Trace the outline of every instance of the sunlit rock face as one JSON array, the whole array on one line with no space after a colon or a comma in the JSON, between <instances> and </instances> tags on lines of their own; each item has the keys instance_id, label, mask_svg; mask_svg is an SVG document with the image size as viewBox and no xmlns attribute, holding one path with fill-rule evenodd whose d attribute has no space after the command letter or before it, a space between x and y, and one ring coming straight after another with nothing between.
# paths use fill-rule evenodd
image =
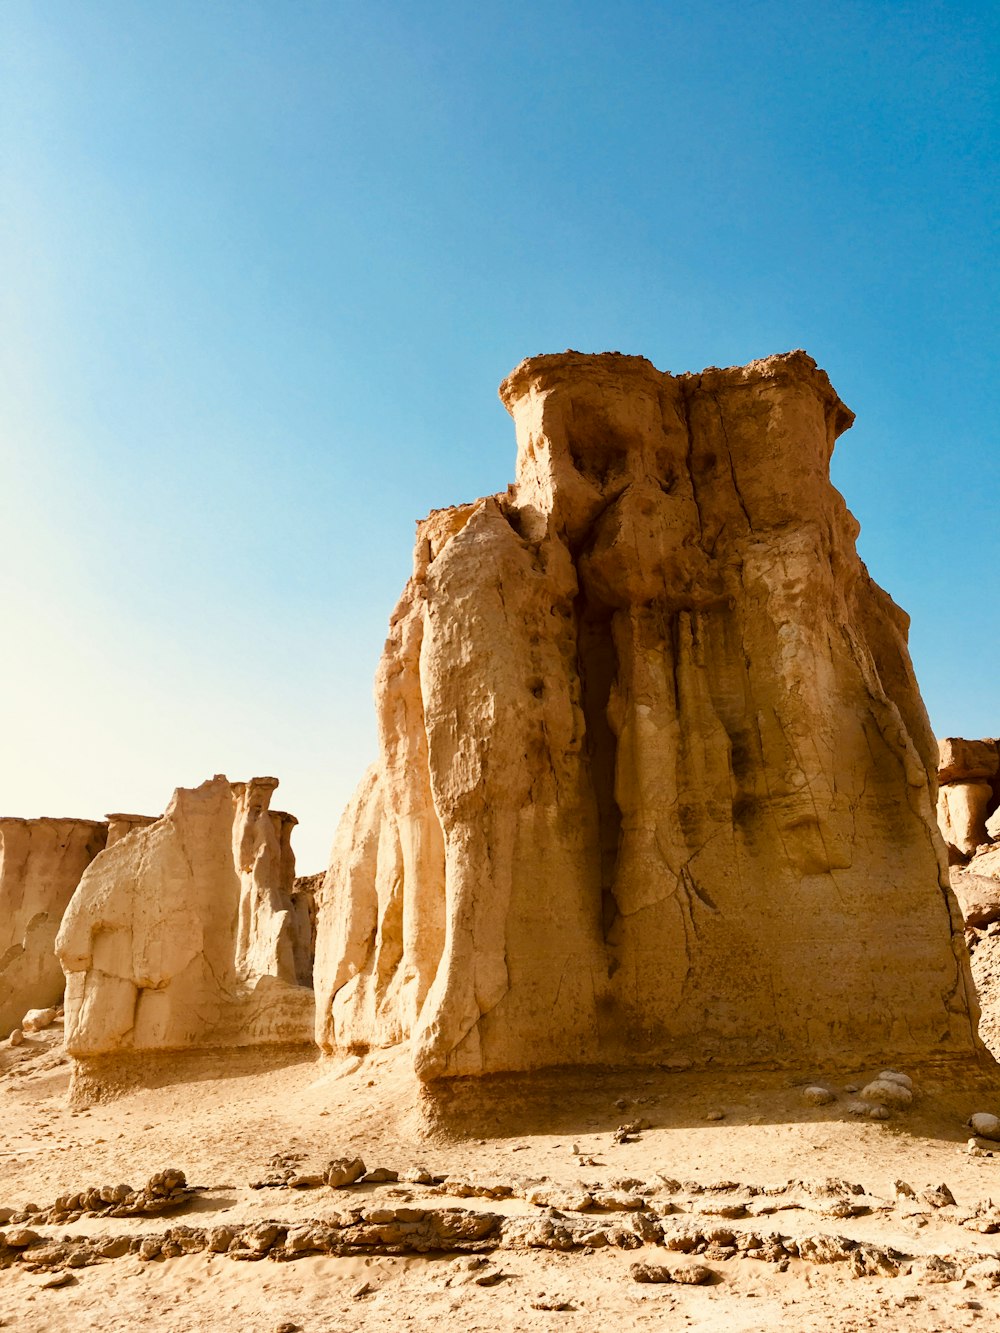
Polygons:
<instances>
[{"instance_id":1,"label":"sunlit rock face","mask_svg":"<svg viewBox=\"0 0 1000 1333\"><path fill-rule=\"evenodd\" d=\"M77 1058L312 1041L313 995L307 984L311 959L302 956L301 930L292 901L294 862L289 840L294 817L268 809L277 780L265 777L238 784L218 776L194 789L177 789L162 819L137 821L91 864L71 899L55 944L66 978L66 1047Z\"/></svg>"},{"instance_id":2,"label":"sunlit rock face","mask_svg":"<svg viewBox=\"0 0 1000 1333\"><path fill-rule=\"evenodd\" d=\"M66 907L85 869L106 844L109 827L102 821L53 818L0 818L0 1037L6 1037L28 1010L58 1005L63 997L64 977L54 950L55 938Z\"/></svg>"},{"instance_id":3,"label":"sunlit rock face","mask_svg":"<svg viewBox=\"0 0 1000 1333\"><path fill-rule=\"evenodd\" d=\"M395 611L375 687L381 752L344 814L321 895L316 967L318 1042L330 1052L410 1041L415 1071L424 1079L578 1062L685 1060L733 1065L965 1056L979 1049L968 961L935 818L937 752L906 650L908 618L870 578L854 547L859 527L828 478L834 441L853 419L813 360L797 351L736 368L673 377L638 356L565 354L525 360L500 387L517 429L517 479L505 494L434 514L418 526L414 572Z\"/></svg>"}]
</instances>

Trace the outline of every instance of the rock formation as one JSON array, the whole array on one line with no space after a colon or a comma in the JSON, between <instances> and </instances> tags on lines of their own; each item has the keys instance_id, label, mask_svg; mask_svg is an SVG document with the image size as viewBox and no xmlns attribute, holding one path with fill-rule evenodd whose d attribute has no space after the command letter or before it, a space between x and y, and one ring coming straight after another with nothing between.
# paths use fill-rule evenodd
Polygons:
<instances>
[{"instance_id":1,"label":"rock formation","mask_svg":"<svg viewBox=\"0 0 1000 1333\"><path fill-rule=\"evenodd\" d=\"M103 822L75 819L41 818L35 819L0 818L0 1037L4 1037L19 1024L27 1010L61 1004L65 980L53 949L61 918L85 868L104 847L109 831Z\"/></svg>"},{"instance_id":2,"label":"rock formation","mask_svg":"<svg viewBox=\"0 0 1000 1333\"><path fill-rule=\"evenodd\" d=\"M312 1041L313 993L297 981L309 968L300 955L300 937L290 895L295 870L289 837L294 818L267 808L277 780L266 778L233 784L219 775L195 789L177 789L163 817L147 824L132 816L135 827L98 857L83 877L65 915L55 946L66 975L66 1045L79 1060L146 1052Z\"/></svg>"},{"instance_id":3,"label":"rock formation","mask_svg":"<svg viewBox=\"0 0 1000 1333\"><path fill-rule=\"evenodd\" d=\"M977 847L992 840L986 824L1000 806L1000 747L995 739L971 740L947 738L939 742L938 781L938 821L953 864L961 863L975 854Z\"/></svg>"},{"instance_id":4,"label":"rock formation","mask_svg":"<svg viewBox=\"0 0 1000 1333\"><path fill-rule=\"evenodd\" d=\"M507 493L435 513L418 526L413 574L394 613L375 687L381 753L345 811L322 892L316 965L317 1037L325 1051L355 1051L408 1039L421 1079L580 1062L688 1060L732 1064L964 1057L979 1050L968 959L934 814L936 749L907 654L907 617L872 581L854 549L858 526L828 478L834 440L854 419L810 357L798 351L736 368L673 377L638 356L565 354L525 360L500 387L517 429L517 479Z\"/></svg>"},{"instance_id":5,"label":"rock formation","mask_svg":"<svg viewBox=\"0 0 1000 1333\"><path fill-rule=\"evenodd\" d=\"M938 816L951 863L951 883L965 921L974 978L982 1011L980 1033L994 1056L1000 1056L1000 771L1000 743L995 739L971 740L948 738L940 741Z\"/></svg>"}]
</instances>

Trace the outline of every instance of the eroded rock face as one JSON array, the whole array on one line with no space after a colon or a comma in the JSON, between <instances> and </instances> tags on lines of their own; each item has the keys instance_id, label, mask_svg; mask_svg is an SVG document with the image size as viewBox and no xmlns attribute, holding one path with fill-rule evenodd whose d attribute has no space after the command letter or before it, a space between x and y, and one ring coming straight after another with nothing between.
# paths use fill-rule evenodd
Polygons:
<instances>
[{"instance_id":1,"label":"eroded rock face","mask_svg":"<svg viewBox=\"0 0 1000 1333\"><path fill-rule=\"evenodd\" d=\"M295 863L288 839L294 818L267 809L275 778L233 784L219 775L195 789L177 789L163 817L145 826L137 824L94 861L71 899L55 945L66 976L66 1045L76 1057L312 1040L313 992L297 983L296 941L290 895Z\"/></svg>"},{"instance_id":2,"label":"eroded rock face","mask_svg":"<svg viewBox=\"0 0 1000 1333\"><path fill-rule=\"evenodd\" d=\"M685 1059L768 1064L818 1058L856 1063L968 1054L978 1049L968 961L934 816L936 749L906 651L907 617L870 579L854 548L858 526L828 478L834 439L853 419L813 360L800 351L738 368L674 377L638 357L569 354L528 359L500 387L518 432L517 479L507 494L434 514L418 527L414 572L395 611L375 687L381 751L344 815L321 896L317 967L317 1040L331 1052L411 1040L415 1070L424 1079L575 1062Z\"/></svg>"},{"instance_id":3,"label":"eroded rock face","mask_svg":"<svg viewBox=\"0 0 1000 1333\"><path fill-rule=\"evenodd\" d=\"M26 819L4 818L0 820L0 1037L6 1037L27 1011L60 1004L65 980L54 950L55 937L63 914L84 870L107 843L108 825L98 821L51 818Z\"/></svg>"}]
</instances>

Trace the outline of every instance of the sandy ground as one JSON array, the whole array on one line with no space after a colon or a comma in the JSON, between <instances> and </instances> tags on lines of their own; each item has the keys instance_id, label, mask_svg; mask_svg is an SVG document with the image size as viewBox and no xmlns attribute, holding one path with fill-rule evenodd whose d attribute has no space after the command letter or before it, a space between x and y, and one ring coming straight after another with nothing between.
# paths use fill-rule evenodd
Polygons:
<instances>
[{"instance_id":1,"label":"sandy ground","mask_svg":"<svg viewBox=\"0 0 1000 1333\"><path fill-rule=\"evenodd\" d=\"M434 1100L416 1089L401 1051L333 1065L302 1057L272 1069L203 1057L163 1071L163 1085L80 1108L68 1104L70 1071L55 1028L14 1051L0 1047L0 1205L47 1207L62 1193L108 1182L140 1185L158 1169L179 1166L201 1191L169 1217L115 1220L83 1218L69 1226L36 1228L45 1235L147 1234L181 1222L198 1226L325 1218L346 1201L393 1205L402 1201L537 1216L545 1211L524 1198L527 1181L562 1188L674 1179L668 1223L718 1225L716 1182L773 1187L791 1181L806 1183L773 1199L731 1189L724 1197L748 1200L751 1217L726 1224L796 1236L839 1235L894 1248L905 1255L899 1276L851 1277L849 1265L793 1259L782 1266L736 1256L682 1256L650 1243L639 1249L498 1249L479 1262L453 1255L330 1257L248 1263L206 1253L146 1261L132 1255L66 1273L64 1286L46 1287L54 1275L14 1266L0 1272L0 1321L22 1330L237 1330L241 1333L329 1333L398 1323L414 1329L616 1329L809 1330L989 1328L1000 1318L1000 1234L983 1234L960 1224L993 1196L1000 1202L1000 1156L970 1156L964 1122L973 1111L1000 1112L1000 1084L994 1070L908 1069L918 1092L914 1106L883 1123L860 1120L849 1112L847 1086L864 1084L877 1070L733 1076L663 1071L575 1071L496 1080ZM277 1153L294 1154L307 1170L339 1156L362 1156L369 1167L423 1167L454 1179L514 1183L521 1196L502 1200L433 1195L419 1185L355 1185L346 1190L251 1189ZM714 1276L705 1286L637 1283L629 1271L635 1262L705 1262ZM830 1217L821 1184L832 1176L863 1185L872 1211L847 1220ZM837 1101L819 1108L803 1101L802 1088L818 1080L837 1090ZM925 1187L948 1184L957 1204L936 1207L918 1197ZM649 1121L631 1142L615 1142L614 1131L625 1121ZM928 1265L928 1256L959 1256L957 1271ZM917 1199L897 1195L898 1179L913 1186Z\"/></svg>"}]
</instances>

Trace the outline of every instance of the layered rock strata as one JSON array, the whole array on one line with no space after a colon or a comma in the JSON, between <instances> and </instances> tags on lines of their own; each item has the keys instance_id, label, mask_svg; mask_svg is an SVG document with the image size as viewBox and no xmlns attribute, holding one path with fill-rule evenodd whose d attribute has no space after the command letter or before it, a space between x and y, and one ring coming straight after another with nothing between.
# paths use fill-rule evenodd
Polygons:
<instances>
[{"instance_id":1,"label":"layered rock strata","mask_svg":"<svg viewBox=\"0 0 1000 1333\"><path fill-rule=\"evenodd\" d=\"M937 752L906 650L908 618L870 578L854 547L859 527L828 478L834 440L854 419L810 357L798 351L736 368L673 377L638 356L565 354L525 360L499 390L517 428L517 478L507 493L435 513L418 526L413 573L395 610L375 686L381 752L342 818L321 897L316 969L318 1041L326 1051L356 1051L409 1039L421 1079L569 1063L684 1060L733 1064L965 1057L980 1050L968 960L934 812Z\"/></svg>"},{"instance_id":2,"label":"layered rock strata","mask_svg":"<svg viewBox=\"0 0 1000 1333\"><path fill-rule=\"evenodd\" d=\"M99 821L52 818L23 819L0 818L0 1037L6 1037L27 1011L61 1004L65 980L54 950L54 942L64 911L85 869L104 847L108 836L107 824Z\"/></svg>"},{"instance_id":3,"label":"layered rock strata","mask_svg":"<svg viewBox=\"0 0 1000 1333\"><path fill-rule=\"evenodd\" d=\"M65 1025L67 1049L80 1060L133 1053L312 1041L313 993L299 978L308 975L291 900L295 863L289 840L294 817L268 809L276 779L263 778L236 784L219 775L195 789L177 789L163 817L146 825L135 819L132 830L102 853L83 876L60 927L55 947L67 977Z\"/></svg>"}]
</instances>

